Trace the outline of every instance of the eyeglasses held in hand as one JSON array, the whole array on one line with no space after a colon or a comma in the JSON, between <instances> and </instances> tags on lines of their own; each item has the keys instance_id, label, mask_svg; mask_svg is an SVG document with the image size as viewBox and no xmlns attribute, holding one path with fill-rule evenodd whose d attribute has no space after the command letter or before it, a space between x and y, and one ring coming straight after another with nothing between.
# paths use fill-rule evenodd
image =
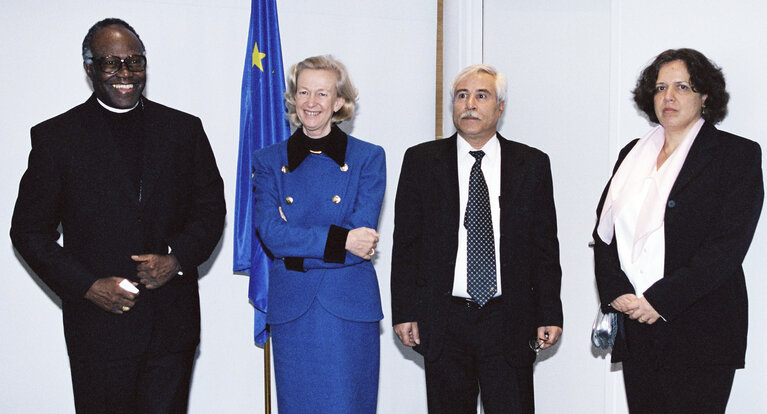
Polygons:
<instances>
[{"instance_id":1,"label":"eyeglasses held in hand","mask_svg":"<svg viewBox=\"0 0 767 414\"><path fill-rule=\"evenodd\" d=\"M549 336L548 334L549 333L545 334L545 339L543 338L533 338L529 340L528 344L531 349L532 350L536 353L538 353L542 348L543 343L547 340L548 340Z\"/></svg>"}]
</instances>

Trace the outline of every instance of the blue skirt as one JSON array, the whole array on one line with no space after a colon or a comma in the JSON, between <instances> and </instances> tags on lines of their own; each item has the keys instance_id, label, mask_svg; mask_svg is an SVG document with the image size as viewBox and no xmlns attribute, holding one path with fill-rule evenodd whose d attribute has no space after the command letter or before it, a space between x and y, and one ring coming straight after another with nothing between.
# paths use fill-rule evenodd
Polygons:
<instances>
[{"instance_id":1,"label":"blue skirt","mask_svg":"<svg viewBox=\"0 0 767 414\"><path fill-rule=\"evenodd\" d=\"M376 412L379 374L379 322L358 322L341 319L331 314L315 299L309 310L296 320L270 326L272 339L279 414L334 413L364 414Z\"/></svg>"}]
</instances>

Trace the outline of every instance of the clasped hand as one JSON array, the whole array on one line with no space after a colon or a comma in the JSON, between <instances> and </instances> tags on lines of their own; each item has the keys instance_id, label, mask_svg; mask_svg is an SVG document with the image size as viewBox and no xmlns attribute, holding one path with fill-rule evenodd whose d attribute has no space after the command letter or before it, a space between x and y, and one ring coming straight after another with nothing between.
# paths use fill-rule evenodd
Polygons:
<instances>
[{"instance_id":1,"label":"clasped hand","mask_svg":"<svg viewBox=\"0 0 767 414\"><path fill-rule=\"evenodd\" d=\"M379 235L375 230L364 227L359 227L348 232L344 249L355 255L366 260L370 260L375 253L375 249L379 240ZM288 220L281 207L279 205L278 210L280 216L283 221L287 222Z\"/></svg>"},{"instance_id":2,"label":"clasped hand","mask_svg":"<svg viewBox=\"0 0 767 414\"><path fill-rule=\"evenodd\" d=\"M164 285L181 270L180 265L174 254L165 255L159 254L144 254L142 255L134 255L130 258L138 263L137 268L137 275L142 283L149 289L155 289Z\"/></svg>"},{"instance_id":3,"label":"clasped hand","mask_svg":"<svg viewBox=\"0 0 767 414\"><path fill-rule=\"evenodd\" d=\"M375 249L379 240L379 235L375 230L364 227L359 227L348 232L345 247L346 250L355 255L366 260L370 260L375 253Z\"/></svg>"},{"instance_id":4,"label":"clasped hand","mask_svg":"<svg viewBox=\"0 0 767 414\"><path fill-rule=\"evenodd\" d=\"M139 294L129 292L118 285L125 279L120 277L111 276L96 280L85 294L85 298L89 300L105 311L117 314L122 314L128 311L136 304ZM137 276L142 284L148 289L155 289L164 285L180 271L180 265L174 255L143 254L130 256L134 261L138 262L137 269ZM135 282L131 282L135 286L139 285Z\"/></svg>"},{"instance_id":5,"label":"clasped hand","mask_svg":"<svg viewBox=\"0 0 767 414\"><path fill-rule=\"evenodd\" d=\"M107 277L96 280L85 294L86 298L105 311L117 314L122 314L130 310L135 304L138 299L139 294L132 293L122 288L119 283L126 279L119 277ZM131 282L135 287L138 283Z\"/></svg>"},{"instance_id":6,"label":"clasped hand","mask_svg":"<svg viewBox=\"0 0 767 414\"><path fill-rule=\"evenodd\" d=\"M645 297L638 298L633 294L625 294L620 296L611 302L611 306L615 309L629 316L631 319L639 321L641 323L652 324L656 322L661 316L647 300Z\"/></svg>"}]
</instances>

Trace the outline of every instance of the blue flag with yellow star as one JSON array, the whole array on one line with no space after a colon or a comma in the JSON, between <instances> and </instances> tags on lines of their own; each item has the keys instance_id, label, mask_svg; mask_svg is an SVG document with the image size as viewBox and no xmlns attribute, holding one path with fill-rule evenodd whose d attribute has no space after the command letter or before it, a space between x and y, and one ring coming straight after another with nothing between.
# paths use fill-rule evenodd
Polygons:
<instances>
[{"instance_id":1,"label":"blue flag with yellow star","mask_svg":"<svg viewBox=\"0 0 767 414\"><path fill-rule=\"evenodd\" d=\"M252 0L249 34L242 84L240 124L240 135L236 189L233 271L250 274L249 299L255 308L254 337L256 343L262 345L267 341L266 321L268 285L268 276L270 261L256 235L253 215L252 158L255 151L288 138L290 131L285 115L284 97L285 88L276 0Z\"/></svg>"}]
</instances>

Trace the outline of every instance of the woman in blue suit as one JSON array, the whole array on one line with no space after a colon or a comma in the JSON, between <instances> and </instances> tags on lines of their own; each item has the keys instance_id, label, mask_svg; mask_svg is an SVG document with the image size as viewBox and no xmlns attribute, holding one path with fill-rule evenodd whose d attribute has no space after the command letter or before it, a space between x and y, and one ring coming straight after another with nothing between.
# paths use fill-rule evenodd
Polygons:
<instances>
[{"instance_id":1,"label":"woman in blue suit","mask_svg":"<svg viewBox=\"0 0 767 414\"><path fill-rule=\"evenodd\" d=\"M262 242L275 259L270 270L268 323L272 334L279 413L372 413L376 411L379 368L379 321L383 318L376 272L371 262L379 236L376 229L385 188L385 158L383 149L345 134L334 124L353 117L357 94L344 66L330 55L306 58L291 68L286 95L287 117L299 128L289 139L258 151L254 163L254 185L256 230Z\"/></svg>"}]
</instances>

